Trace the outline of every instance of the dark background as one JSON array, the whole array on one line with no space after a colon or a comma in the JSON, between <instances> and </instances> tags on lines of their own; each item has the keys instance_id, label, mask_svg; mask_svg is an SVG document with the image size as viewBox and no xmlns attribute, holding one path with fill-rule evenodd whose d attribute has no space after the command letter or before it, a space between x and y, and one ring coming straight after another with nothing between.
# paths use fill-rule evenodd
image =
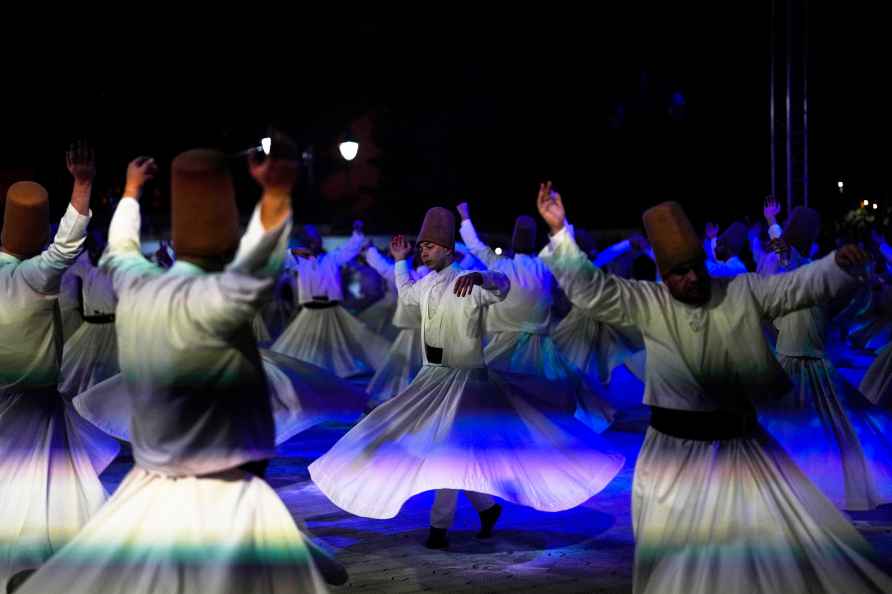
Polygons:
<instances>
[{"instance_id":1,"label":"dark background","mask_svg":"<svg viewBox=\"0 0 892 594\"><path fill-rule=\"evenodd\" d=\"M428 206L468 200L479 227L508 233L517 214L534 214L537 182L551 178L565 198L572 220L591 228L635 228L645 207L666 199L681 200L699 228L708 219L725 224L744 215L758 216L769 187L769 74L770 2L743 2L725 6L628 2L608 8L598 6L562 14L467 14L452 6L344 23L344 15L294 18L287 12L265 14L261 28L234 10L213 19L184 22L173 12L129 30L118 23L59 38L21 26L6 44L0 143L0 184L30 177L45 184L61 206L71 188L63 153L70 140L85 135L96 145L98 156L97 202L120 191L127 161L138 154L153 154L165 170L177 152L197 146L217 146L232 154L254 145L271 123L284 129L315 154L313 171L304 170L295 198L295 221L333 224L333 232L346 231L354 217L365 218L370 232L415 231ZM887 139L892 128L888 74L889 48L879 9L812 3L806 17L797 23L809 37L809 136L812 203L832 220L863 199L892 201L886 180ZM336 144L350 126L362 143L348 180ZM165 220L168 180L163 176L144 203L150 219ZM241 165L234 165L245 212L258 194ZM36 34L43 44L41 53L28 50ZM846 195L838 193L836 180L846 180Z\"/></svg>"}]
</instances>

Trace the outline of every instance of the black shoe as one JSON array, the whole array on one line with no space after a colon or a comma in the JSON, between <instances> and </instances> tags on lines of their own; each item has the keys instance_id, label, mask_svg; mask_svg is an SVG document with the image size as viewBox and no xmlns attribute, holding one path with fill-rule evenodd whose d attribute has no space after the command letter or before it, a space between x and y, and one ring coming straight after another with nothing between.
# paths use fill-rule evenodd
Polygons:
<instances>
[{"instance_id":1,"label":"black shoe","mask_svg":"<svg viewBox=\"0 0 892 594\"><path fill-rule=\"evenodd\" d=\"M15 574L7 580L6 590L7 594L11 594L18 590L32 574L36 572L36 569L26 569Z\"/></svg>"},{"instance_id":2,"label":"black shoe","mask_svg":"<svg viewBox=\"0 0 892 594\"><path fill-rule=\"evenodd\" d=\"M501 514L503 508L498 504L494 504L489 508L479 513L481 524L481 530L477 533L476 537L482 539L491 538L493 529Z\"/></svg>"},{"instance_id":3,"label":"black shoe","mask_svg":"<svg viewBox=\"0 0 892 594\"><path fill-rule=\"evenodd\" d=\"M425 543L425 547L432 549L444 549L448 548L449 544L447 536L447 529L437 528L431 527L429 533L428 539Z\"/></svg>"}]
</instances>

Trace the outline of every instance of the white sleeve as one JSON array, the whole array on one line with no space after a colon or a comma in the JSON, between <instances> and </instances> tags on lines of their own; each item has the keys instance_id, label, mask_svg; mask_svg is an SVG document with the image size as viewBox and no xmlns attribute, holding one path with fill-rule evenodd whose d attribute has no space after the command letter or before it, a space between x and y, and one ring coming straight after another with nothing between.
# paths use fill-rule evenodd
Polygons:
<instances>
[{"instance_id":1,"label":"white sleeve","mask_svg":"<svg viewBox=\"0 0 892 594\"><path fill-rule=\"evenodd\" d=\"M39 293L50 295L58 293L62 276L69 267L76 261L82 250L90 217L79 214L75 208L69 204L65 214L62 219L52 243L40 254L21 263L18 270L27 284L34 290Z\"/></svg>"},{"instance_id":2,"label":"white sleeve","mask_svg":"<svg viewBox=\"0 0 892 594\"><path fill-rule=\"evenodd\" d=\"M460 234L463 241L473 255L491 269L499 261L500 257L488 246L481 241L478 236L471 220L467 219L462 221L460 228Z\"/></svg>"},{"instance_id":3,"label":"white sleeve","mask_svg":"<svg viewBox=\"0 0 892 594\"><path fill-rule=\"evenodd\" d=\"M564 293L573 305L587 312L595 319L609 324L627 326L640 325L645 319L649 310L649 294L651 283L626 280L605 273L592 263L584 253L579 249L566 227L562 231L552 236L551 241L540 253L540 257L546 264L554 275Z\"/></svg>"},{"instance_id":4,"label":"white sleeve","mask_svg":"<svg viewBox=\"0 0 892 594\"><path fill-rule=\"evenodd\" d=\"M193 323L208 333L216 335L228 335L251 321L263 303L270 299L286 252L291 226L291 214L275 228L264 230L260 218L258 206L241 241L236 256L222 273L201 276L189 290L196 298L186 297L183 302L186 314Z\"/></svg>"},{"instance_id":5,"label":"white sleeve","mask_svg":"<svg viewBox=\"0 0 892 594\"><path fill-rule=\"evenodd\" d=\"M346 242L331 252L330 255L334 260L338 266L342 266L349 262L360 253L362 246L365 241L365 234L354 231L350 239Z\"/></svg>"},{"instance_id":6,"label":"white sleeve","mask_svg":"<svg viewBox=\"0 0 892 594\"><path fill-rule=\"evenodd\" d=\"M827 256L810 264L801 267L791 272L766 276L749 274L738 277L749 284L752 293L761 310L763 317L775 319L793 311L828 302L844 291L856 284L857 280L836 264L834 251Z\"/></svg>"},{"instance_id":7,"label":"white sleeve","mask_svg":"<svg viewBox=\"0 0 892 594\"><path fill-rule=\"evenodd\" d=\"M373 244L366 250L365 254L366 260L371 267L381 276L386 278L393 275L394 264L385 258Z\"/></svg>"},{"instance_id":8,"label":"white sleeve","mask_svg":"<svg viewBox=\"0 0 892 594\"><path fill-rule=\"evenodd\" d=\"M397 287L399 302L405 306L420 306L420 292L411 277L407 261L404 259L396 262L394 266L395 282Z\"/></svg>"},{"instance_id":9,"label":"white sleeve","mask_svg":"<svg viewBox=\"0 0 892 594\"><path fill-rule=\"evenodd\" d=\"M138 201L130 197L124 197L119 201L109 227L108 245L100 261L100 266L110 275L115 292L118 295L124 287L145 277L163 274L163 269L145 258L141 251L140 236L141 219Z\"/></svg>"},{"instance_id":10,"label":"white sleeve","mask_svg":"<svg viewBox=\"0 0 892 594\"><path fill-rule=\"evenodd\" d=\"M483 278L483 283L479 291L473 291L474 298L479 305L492 305L502 301L506 298L510 291L510 280L504 273L488 270L479 272Z\"/></svg>"}]
</instances>

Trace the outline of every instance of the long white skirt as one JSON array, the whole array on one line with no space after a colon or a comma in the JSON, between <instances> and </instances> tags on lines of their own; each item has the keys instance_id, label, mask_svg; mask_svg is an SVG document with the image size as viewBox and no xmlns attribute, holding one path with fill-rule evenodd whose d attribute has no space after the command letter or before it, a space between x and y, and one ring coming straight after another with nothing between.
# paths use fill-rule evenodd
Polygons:
<instances>
[{"instance_id":1,"label":"long white skirt","mask_svg":"<svg viewBox=\"0 0 892 594\"><path fill-rule=\"evenodd\" d=\"M636 465L632 496L633 528L635 536L634 587L635 594L794 594L892 592L892 581L869 561L870 547L832 504L807 479L769 436L762 431L754 438L707 442L677 439L649 428Z\"/></svg>"},{"instance_id":2,"label":"long white skirt","mask_svg":"<svg viewBox=\"0 0 892 594\"><path fill-rule=\"evenodd\" d=\"M264 320L262 315L259 313L252 319L252 331L258 343L268 343L272 341L270 333Z\"/></svg>"},{"instance_id":3,"label":"long white skirt","mask_svg":"<svg viewBox=\"0 0 892 594\"><path fill-rule=\"evenodd\" d=\"M873 316L868 319L854 324L850 327L849 334L849 342L854 348L870 351L875 351L880 349L889 344L892 337L892 320L884 317L877 316Z\"/></svg>"},{"instance_id":4,"label":"long white skirt","mask_svg":"<svg viewBox=\"0 0 892 594\"><path fill-rule=\"evenodd\" d=\"M443 489L467 490L493 495L543 511L559 511L578 506L603 489L623 467L624 457L611 451L605 440L572 417L572 407L557 406L549 396L539 391L545 384L530 376L516 376L493 371L425 366L406 391L376 408L321 457L308 466L312 480L335 505L355 515L380 519L393 518L409 498L424 491Z\"/></svg>"},{"instance_id":5,"label":"long white skirt","mask_svg":"<svg viewBox=\"0 0 892 594\"><path fill-rule=\"evenodd\" d=\"M80 327L83 323L82 315L79 307L66 307L60 309L61 324L62 328L63 343L68 341Z\"/></svg>"},{"instance_id":6,"label":"long white skirt","mask_svg":"<svg viewBox=\"0 0 892 594\"><path fill-rule=\"evenodd\" d=\"M118 444L81 418L68 403L53 390L0 396L0 534L0 589L11 575L23 569L34 569L74 537L86 522L106 501L106 493L98 476L113 460L119 449Z\"/></svg>"},{"instance_id":7,"label":"long white skirt","mask_svg":"<svg viewBox=\"0 0 892 594\"><path fill-rule=\"evenodd\" d=\"M892 345L888 345L880 351L878 355L868 369L860 385L860 390L870 401L879 406L888 409L892 409Z\"/></svg>"},{"instance_id":8,"label":"long white skirt","mask_svg":"<svg viewBox=\"0 0 892 594\"><path fill-rule=\"evenodd\" d=\"M849 510L869 510L892 501L892 435L886 434L885 428L892 428L892 414L874 406L839 376L831 363L823 359L782 357L778 360L794 383L794 389L781 400L760 405L760 418L764 427L782 446L799 467L836 506Z\"/></svg>"},{"instance_id":9,"label":"long white skirt","mask_svg":"<svg viewBox=\"0 0 892 594\"><path fill-rule=\"evenodd\" d=\"M499 332L491 335L484 350L484 358L488 368L512 373L533 375L553 383L549 393L554 394L569 392L576 402L575 417L599 433L607 429L612 423L615 417L615 410L597 391L598 384L594 383L564 357L558 350L550 336L515 332Z\"/></svg>"},{"instance_id":10,"label":"long white skirt","mask_svg":"<svg viewBox=\"0 0 892 594\"><path fill-rule=\"evenodd\" d=\"M242 594L313 593L327 591L309 554L305 540L281 500L263 480L237 470L206 477L168 477L136 467L127 476L109 501L68 545L56 554L28 580L19 592L23 594L152 594L161 593Z\"/></svg>"},{"instance_id":11,"label":"long white skirt","mask_svg":"<svg viewBox=\"0 0 892 594\"><path fill-rule=\"evenodd\" d=\"M324 421L353 422L360 417L365 407L367 397L361 389L313 365L262 348L260 352L276 427L276 445L307 429ZM127 391L123 376L119 374L83 393L74 399L74 406L82 416L104 432L123 441L130 441L130 423L132 416L132 400Z\"/></svg>"},{"instance_id":12,"label":"long white skirt","mask_svg":"<svg viewBox=\"0 0 892 594\"><path fill-rule=\"evenodd\" d=\"M569 313L553 330L552 337L562 354L592 381L606 384L610 382L613 369L622 364L632 355L644 348L643 340L635 329L619 329L596 321L583 310L573 307Z\"/></svg>"},{"instance_id":13,"label":"long white skirt","mask_svg":"<svg viewBox=\"0 0 892 594\"><path fill-rule=\"evenodd\" d=\"M59 388L60 393L70 398L119 373L117 341L114 323L96 324L84 322L64 345Z\"/></svg>"},{"instance_id":14,"label":"long white skirt","mask_svg":"<svg viewBox=\"0 0 892 594\"><path fill-rule=\"evenodd\" d=\"M311 309L304 307L296 318L273 344L271 350L299 359L329 370L339 377L345 378L371 372L383 365L389 345L386 340L375 334L340 306L321 309Z\"/></svg>"},{"instance_id":15,"label":"long white skirt","mask_svg":"<svg viewBox=\"0 0 892 594\"><path fill-rule=\"evenodd\" d=\"M366 391L369 396L369 405L375 407L405 390L422 368L423 361L421 331L419 327L414 329L401 329L399 333L388 351L386 361L376 372L368 385Z\"/></svg>"},{"instance_id":16,"label":"long white skirt","mask_svg":"<svg viewBox=\"0 0 892 594\"><path fill-rule=\"evenodd\" d=\"M389 341L395 340L401 329L396 327L391 323L396 310L396 298L386 296L373 303L368 307L359 313L356 317L372 331Z\"/></svg>"},{"instance_id":17,"label":"long white skirt","mask_svg":"<svg viewBox=\"0 0 892 594\"><path fill-rule=\"evenodd\" d=\"M260 313L263 319L272 339L278 338L281 334L295 318L298 309L290 302L278 297L265 304Z\"/></svg>"}]
</instances>

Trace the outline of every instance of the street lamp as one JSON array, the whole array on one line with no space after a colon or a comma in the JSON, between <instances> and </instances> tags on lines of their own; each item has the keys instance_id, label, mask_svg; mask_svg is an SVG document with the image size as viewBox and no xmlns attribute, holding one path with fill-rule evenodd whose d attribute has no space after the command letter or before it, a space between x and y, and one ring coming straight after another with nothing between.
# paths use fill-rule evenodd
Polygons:
<instances>
[{"instance_id":1,"label":"street lamp","mask_svg":"<svg viewBox=\"0 0 892 594\"><path fill-rule=\"evenodd\" d=\"M354 160L358 153L359 148L359 144L357 140L353 135L351 131L348 130L339 146L339 150L342 157L348 162Z\"/></svg>"}]
</instances>

